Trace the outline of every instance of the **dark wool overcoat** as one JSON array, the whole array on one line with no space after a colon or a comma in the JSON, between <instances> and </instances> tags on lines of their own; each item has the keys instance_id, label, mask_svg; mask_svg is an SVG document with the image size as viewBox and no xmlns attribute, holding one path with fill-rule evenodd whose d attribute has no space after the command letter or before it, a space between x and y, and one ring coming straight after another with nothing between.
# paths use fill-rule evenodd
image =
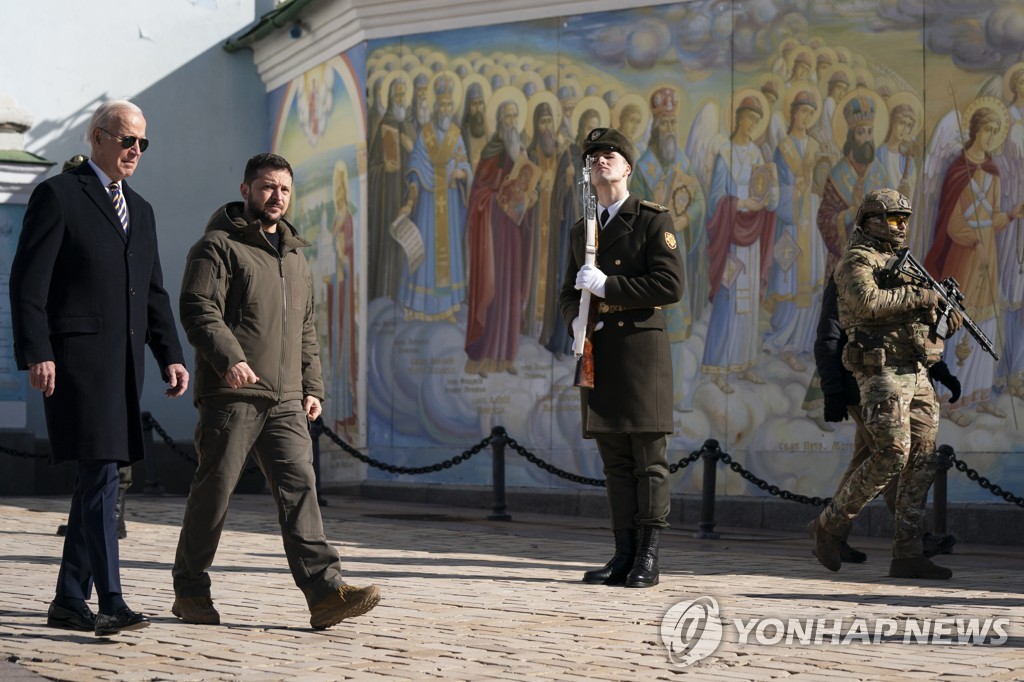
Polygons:
<instances>
[{"instance_id":1,"label":"dark wool overcoat","mask_svg":"<svg viewBox=\"0 0 1024 682\"><path fill-rule=\"evenodd\" d=\"M602 433L669 433L673 432L673 372L665 314L660 307L679 302L683 293L683 265L673 223L665 208L630 195L617 213L599 233L596 265L607 277L603 302L592 296L593 301L611 306L613 311L600 314L604 327L592 335L595 387L581 390L583 433L587 438ZM581 292L574 287L578 271L585 261L585 226L582 218L571 227L568 265L560 292L560 311L568 328L578 313Z\"/></svg>"},{"instance_id":2,"label":"dark wool overcoat","mask_svg":"<svg viewBox=\"0 0 1024 682\"><path fill-rule=\"evenodd\" d=\"M163 286L152 206L122 181L122 189L131 223L125 235L106 189L88 162L77 167L39 184L30 197L11 272L10 289L15 357L20 370L40 361L54 361L56 369L54 394L43 400L53 460L113 460L126 463L140 460L144 455L140 403L144 369L144 344L148 344L161 368L184 361L168 296Z\"/></svg>"}]
</instances>

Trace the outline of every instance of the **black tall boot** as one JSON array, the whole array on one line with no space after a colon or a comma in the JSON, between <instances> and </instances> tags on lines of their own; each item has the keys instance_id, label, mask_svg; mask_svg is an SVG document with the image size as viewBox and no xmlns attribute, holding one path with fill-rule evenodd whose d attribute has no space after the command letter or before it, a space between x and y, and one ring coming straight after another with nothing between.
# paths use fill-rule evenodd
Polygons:
<instances>
[{"instance_id":1,"label":"black tall boot","mask_svg":"<svg viewBox=\"0 0 1024 682\"><path fill-rule=\"evenodd\" d=\"M661 528L653 526L641 526L638 532L638 549L634 563L625 581L625 586L638 588L656 586L659 582L658 550Z\"/></svg>"},{"instance_id":2,"label":"black tall boot","mask_svg":"<svg viewBox=\"0 0 1024 682\"><path fill-rule=\"evenodd\" d=\"M117 526L117 538L124 539L127 535L125 519L125 499L126 489L119 485L115 509L115 518Z\"/></svg>"},{"instance_id":3,"label":"black tall boot","mask_svg":"<svg viewBox=\"0 0 1024 682\"><path fill-rule=\"evenodd\" d=\"M583 578L583 582L589 584L622 585L634 563L634 559L636 551L636 530L632 529L613 530L615 541L615 553L608 563L601 568L585 572Z\"/></svg>"}]
</instances>

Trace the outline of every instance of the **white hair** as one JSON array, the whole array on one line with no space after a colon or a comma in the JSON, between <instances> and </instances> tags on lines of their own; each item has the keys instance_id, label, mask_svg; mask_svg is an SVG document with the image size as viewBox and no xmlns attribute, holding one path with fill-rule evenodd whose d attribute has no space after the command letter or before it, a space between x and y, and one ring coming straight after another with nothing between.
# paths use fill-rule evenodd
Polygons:
<instances>
[{"instance_id":1,"label":"white hair","mask_svg":"<svg viewBox=\"0 0 1024 682\"><path fill-rule=\"evenodd\" d=\"M142 110L135 104L127 100L119 99L107 101L103 103L96 109L91 118L86 130L86 141L91 144L95 130L98 128L111 128L114 120L117 119L120 113L126 111L142 115Z\"/></svg>"}]
</instances>

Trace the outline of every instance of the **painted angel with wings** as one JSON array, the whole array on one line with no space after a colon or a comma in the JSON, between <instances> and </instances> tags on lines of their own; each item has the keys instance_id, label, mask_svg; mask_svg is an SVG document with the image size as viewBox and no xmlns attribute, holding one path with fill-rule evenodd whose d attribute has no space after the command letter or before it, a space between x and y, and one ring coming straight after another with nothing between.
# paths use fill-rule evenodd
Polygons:
<instances>
[{"instance_id":1,"label":"painted angel with wings","mask_svg":"<svg viewBox=\"0 0 1024 682\"><path fill-rule=\"evenodd\" d=\"M932 136L922 179L922 197L938 197L932 200L925 199L918 226L923 231L933 224L932 240L924 260L925 267L935 279L955 278L964 294L964 307L979 328L999 345L997 314L999 307L999 261L996 238L1013 220L1024 216L1024 203L1013 206L1006 213L1002 204L1002 177L994 158L1004 143L1009 129L1009 114L1003 102L992 96L980 96L967 105L962 113L955 109L941 119ZM963 427L972 422L968 409L1002 418L1007 415L996 403L991 391L995 381L996 361L981 349L970 335L962 329L946 340L944 359L962 381L962 396L956 405L944 405L945 417Z\"/></svg>"},{"instance_id":2,"label":"painted angel with wings","mask_svg":"<svg viewBox=\"0 0 1024 682\"><path fill-rule=\"evenodd\" d=\"M709 219L707 226L711 314L705 344L702 369L723 392L732 392L727 376L734 373L752 383L764 383L753 369L760 353L758 327L760 304L770 269L779 192L775 165L765 159L756 141L768 124L770 108L764 94L756 88L745 88L734 93L729 106L731 131L727 140L720 132L717 104L708 103L701 107L690 133L687 149L698 175L705 184Z\"/></svg>"}]
</instances>

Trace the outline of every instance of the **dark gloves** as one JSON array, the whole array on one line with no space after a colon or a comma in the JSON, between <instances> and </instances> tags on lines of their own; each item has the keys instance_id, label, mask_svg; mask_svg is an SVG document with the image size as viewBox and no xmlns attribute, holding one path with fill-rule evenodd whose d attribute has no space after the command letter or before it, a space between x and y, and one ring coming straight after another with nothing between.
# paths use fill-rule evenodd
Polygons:
<instances>
[{"instance_id":1,"label":"dark gloves","mask_svg":"<svg viewBox=\"0 0 1024 682\"><path fill-rule=\"evenodd\" d=\"M847 419L849 415L847 408L845 396L843 393L830 393L824 395L824 418L826 422L840 422Z\"/></svg>"},{"instance_id":2,"label":"dark gloves","mask_svg":"<svg viewBox=\"0 0 1024 682\"><path fill-rule=\"evenodd\" d=\"M944 361L939 361L931 366L928 370L929 378L940 383L951 392L950 403L955 403L959 398L961 394L961 384L957 378L951 373L947 365ZM826 416L827 414L827 397L826 395Z\"/></svg>"}]
</instances>

